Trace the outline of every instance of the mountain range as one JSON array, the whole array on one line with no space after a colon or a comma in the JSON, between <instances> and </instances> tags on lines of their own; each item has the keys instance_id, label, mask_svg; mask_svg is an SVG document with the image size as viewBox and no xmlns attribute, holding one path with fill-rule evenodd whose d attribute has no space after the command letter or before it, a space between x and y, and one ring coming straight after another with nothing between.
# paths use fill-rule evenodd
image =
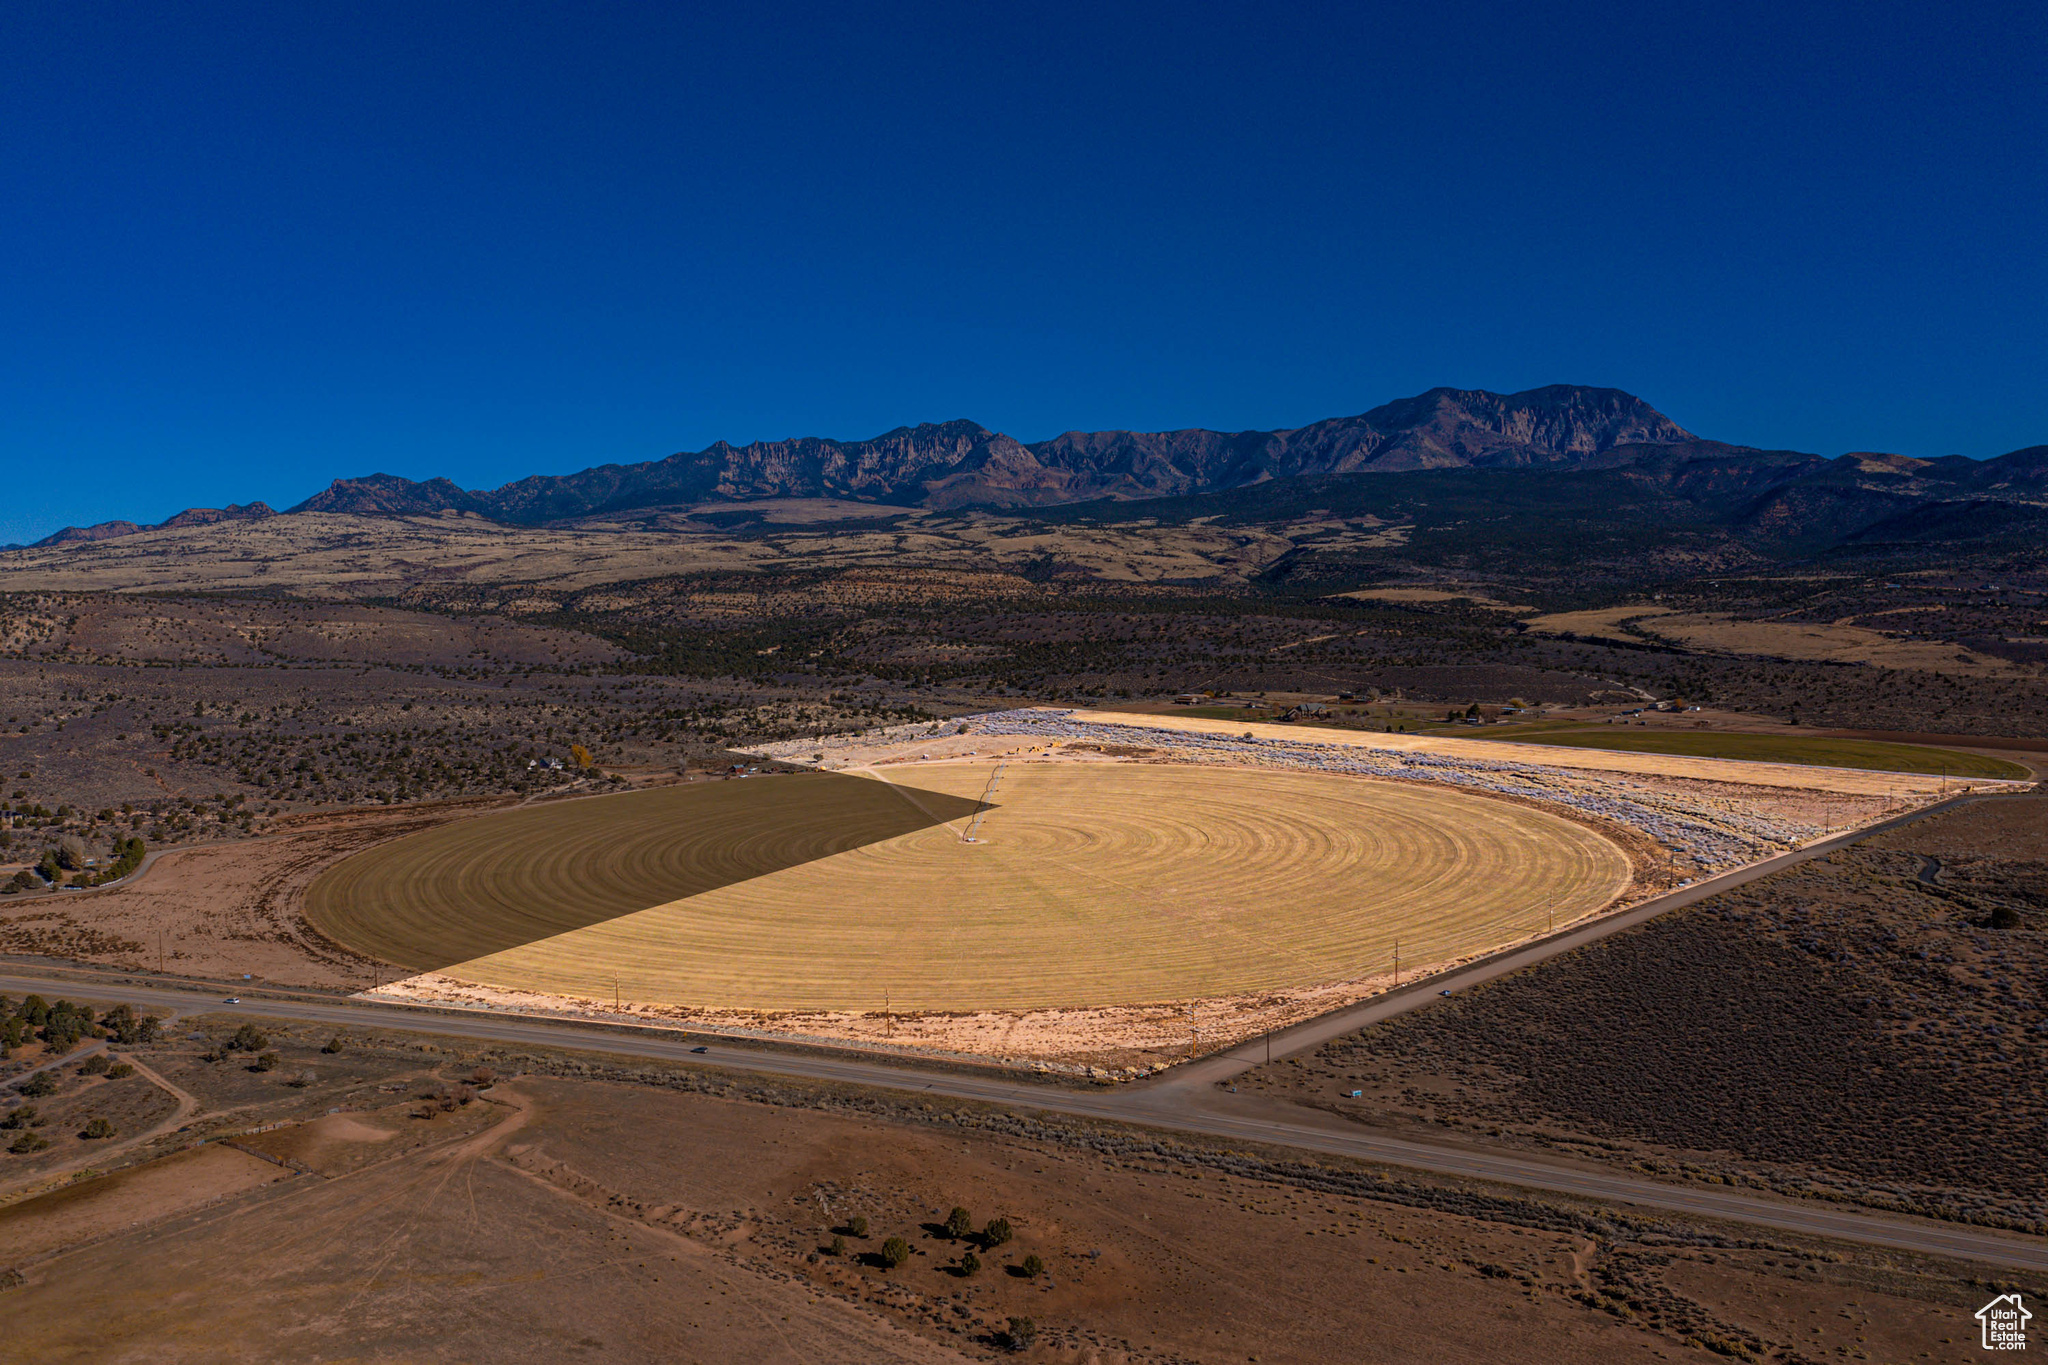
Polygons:
<instances>
[{"instance_id":1,"label":"mountain range","mask_svg":"<svg viewBox=\"0 0 2048 1365\"><path fill-rule=\"evenodd\" d=\"M1822 456L1728 445L1696 437L1639 398L1611 388L1554 385L1513 394L1439 388L1350 416L1274 431L1071 432L1029 444L966 420L901 427L865 441L813 437L710 447L643 463L603 465L564 476L530 476L491 490L465 490L444 477L418 482L385 473L344 479L281 514L262 504L184 511L161 528L313 512L388 517L470 514L513 525L533 525L660 506L776 498L830 498L934 509L1033 509L1092 502L1201 497L1296 480L1460 470L1626 471L1685 503L1743 501L1749 519L1776 514L1805 532L1813 522L1865 525L1907 504L1984 500L2033 505L2048 491L2048 446L1978 462L1957 455L1930 461L1892 455ZM59 531L41 546L99 541L159 528L119 521Z\"/></svg>"}]
</instances>

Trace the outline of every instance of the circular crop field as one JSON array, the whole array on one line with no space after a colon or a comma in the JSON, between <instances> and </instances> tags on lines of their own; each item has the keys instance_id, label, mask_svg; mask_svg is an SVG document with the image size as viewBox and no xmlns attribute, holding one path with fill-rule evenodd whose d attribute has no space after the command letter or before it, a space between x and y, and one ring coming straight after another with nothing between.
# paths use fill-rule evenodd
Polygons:
<instances>
[{"instance_id":1,"label":"circular crop field","mask_svg":"<svg viewBox=\"0 0 2048 1365\"><path fill-rule=\"evenodd\" d=\"M1352 978L1387 969L1398 936L1403 964L1420 965L1471 953L1600 908L1626 887L1630 865L1619 847L1579 824L1533 809L1432 786L1307 773L1167 765L1015 762L892 766L886 780L827 772L694 784L483 816L400 839L343 861L308 890L308 915L331 938L404 967L520 990L710 1008L785 1011L881 1009L950 1011L1128 1004L1224 996Z\"/></svg>"}]
</instances>

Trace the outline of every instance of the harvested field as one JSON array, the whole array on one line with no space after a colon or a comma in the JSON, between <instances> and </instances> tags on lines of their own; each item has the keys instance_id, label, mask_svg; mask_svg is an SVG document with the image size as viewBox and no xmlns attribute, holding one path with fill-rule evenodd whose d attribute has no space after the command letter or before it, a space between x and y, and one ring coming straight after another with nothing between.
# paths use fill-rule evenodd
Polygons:
<instances>
[{"instance_id":1,"label":"harvested field","mask_svg":"<svg viewBox=\"0 0 2048 1365\"><path fill-rule=\"evenodd\" d=\"M1427 787L1310 774L1088 762L892 766L889 781L824 773L678 787L486 817L406 838L349 860L312 885L307 914L327 936L390 961L475 983L609 1002L612 997L701 1008L794 1011L882 1009L931 1011L1092 1006L1214 997L1363 976L1390 963L1396 936L1409 963L1453 958L1601 908L1628 885L1629 863L1619 847L1585 827L1533 808Z\"/></svg>"},{"instance_id":2,"label":"harvested field","mask_svg":"<svg viewBox=\"0 0 2048 1365\"><path fill-rule=\"evenodd\" d=\"M2027 781L2032 774L2022 765L1978 754L1886 742L1819 737L1731 732L1678 732L1654 730L1627 730L1606 726L1518 734L1514 742L1779 764L1794 764L2019 781Z\"/></svg>"}]
</instances>

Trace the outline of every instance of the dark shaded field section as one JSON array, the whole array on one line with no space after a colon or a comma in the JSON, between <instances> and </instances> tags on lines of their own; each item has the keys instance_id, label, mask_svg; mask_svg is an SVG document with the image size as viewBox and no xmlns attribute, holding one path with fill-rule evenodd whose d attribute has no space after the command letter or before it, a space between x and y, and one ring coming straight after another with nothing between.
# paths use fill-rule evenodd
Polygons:
<instances>
[{"instance_id":1,"label":"dark shaded field section","mask_svg":"<svg viewBox=\"0 0 2048 1365\"><path fill-rule=\"evenodd\" d=\"M1526 743L1761 762L1784 763L1959 777L2023 781L2033 776L2027 768L2010 761L1961 751L1862 739L1701 731L1625 730L1601 725L1581 728L1472 737Z\"/></svg>"},{"instance_id":2,"label":"dark shaded field section","mask_svg":"<svg viewBox=\"0 0 2048 1365\"><path fill-rule=\"evenodd\" d=\"M307 891L306 914L316 928L342 945L413 971L436 970L973 815L978 801L839 773L812 772L675 786L496 813L410 835L349 858L320 876Z\"/></svg>"}]
</instances>

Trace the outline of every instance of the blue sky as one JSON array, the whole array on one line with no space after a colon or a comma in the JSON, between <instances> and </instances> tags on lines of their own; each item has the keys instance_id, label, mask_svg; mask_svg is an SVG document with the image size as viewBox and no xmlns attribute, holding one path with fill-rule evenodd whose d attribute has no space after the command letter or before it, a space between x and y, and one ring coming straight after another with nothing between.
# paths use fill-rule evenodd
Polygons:
<instances>
[{"instance_id":1,"label":"blue sky","mask_svg":"<svg viewBox=\"0 0 2048 1365\"><path fill-rule=\"evenodd\" d=\"M492 3L281 5L16 1L0 10L0 519L0 542L112 517L154 521L185 506L302 499L334 477L381 471L481 485L732 441L799 435L868 436L902 423L967 416L1029 441L1074 428L1278 427L1356 411L1439 384L1510 390L1556 381L1622 386L1705 436L1777 447L1987 455L2048 440L2048 7L1763 4L783 6Z\"/></svg>"}]
</instances>

